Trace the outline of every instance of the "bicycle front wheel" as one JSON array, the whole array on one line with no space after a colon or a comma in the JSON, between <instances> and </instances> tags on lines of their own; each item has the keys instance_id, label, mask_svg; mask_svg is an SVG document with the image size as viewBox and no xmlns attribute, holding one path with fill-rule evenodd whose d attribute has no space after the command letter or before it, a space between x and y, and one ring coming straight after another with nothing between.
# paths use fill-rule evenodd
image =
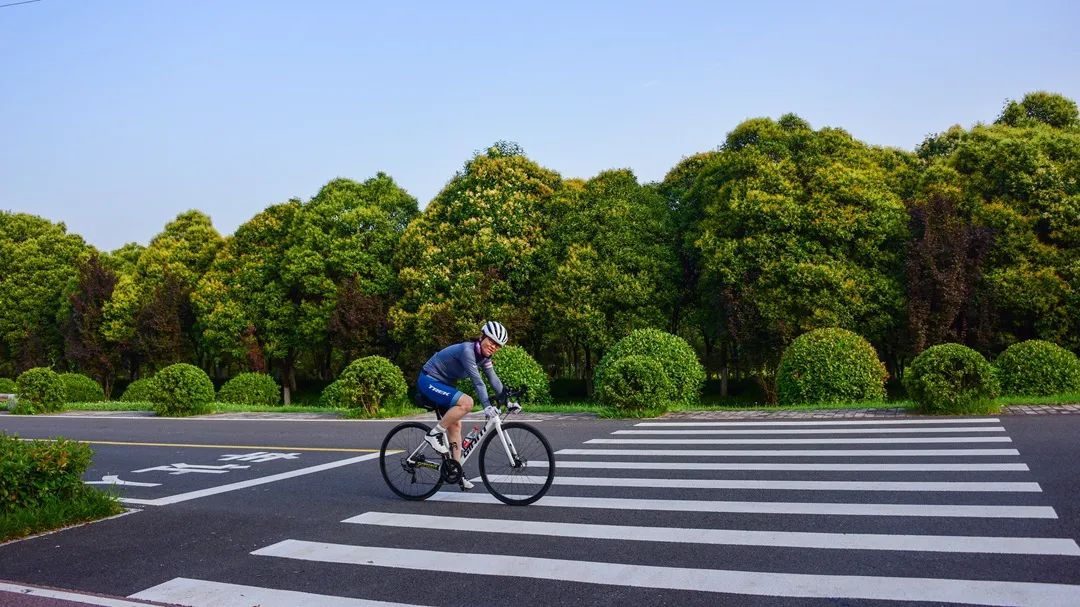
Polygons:
<instances>
[{"instance_id":1,"label":"bicycle front wheel","mask_svg":"<svg viewBox=\"0 0 1080 607\"><path fill-rule=\"evenodd\" d=\"M391 490L400 497L410 500L425 500L436 492L443 485L440 467L442 459L423 439L430 429L427 425L417 422L406 422L394 427L386 436L381 446L379 459L382 476Z\"/></svg>"},{"instance_id":2,"label":"bicycle front wheel","mask_svg":"<svg viewBox=\"0 0 1080 607\"><path fill-rule=\"evenodd\" d=\"M524 423L512 422L502 425L502 436L497 432L491 432L481 446L479 467L482 480L492 494L499 500L510 505L528 505L541 498L551 486L555 472L555 463L553 451L546 438L535 428Z\"/></svg>"}]
</instances>

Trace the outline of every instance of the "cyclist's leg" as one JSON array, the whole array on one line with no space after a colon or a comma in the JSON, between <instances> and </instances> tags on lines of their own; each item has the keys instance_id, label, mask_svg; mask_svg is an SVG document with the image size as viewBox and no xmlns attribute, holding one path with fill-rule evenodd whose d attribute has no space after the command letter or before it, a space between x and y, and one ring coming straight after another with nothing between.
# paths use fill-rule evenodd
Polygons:
<instances>
[{"instance_id":1,"label":"cyclist's leg","mask_svg":"<svg viewBox=\"0 0 1080 607\"><path fill-rule=\"evenodd\" d=\"M461 420L466 414L472 410L474 403L473 399L469 395L459 392L456 401L444 414L440 423L447 431L452 447L452 457L460 462Z\"/></svg>"}]
</instances>

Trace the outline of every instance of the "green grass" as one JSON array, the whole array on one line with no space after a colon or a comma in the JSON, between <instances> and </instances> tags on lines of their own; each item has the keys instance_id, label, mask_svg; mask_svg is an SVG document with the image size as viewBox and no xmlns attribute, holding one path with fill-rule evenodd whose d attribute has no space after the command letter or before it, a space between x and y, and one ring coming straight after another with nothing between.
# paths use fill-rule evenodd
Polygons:
<instances>
[{"instance_id":1,"label":"green grass","mask_svg":"<svg viewBox=\"0 0 1080 607\"><path fill-rule=\"evenodd\" d=\"M85 486L74 498L62 500L50 498L37 508L22 508L0 512L0 542L58 529L75 524L97 520L123 512L123 508L114 494L107 493Z\"/></svg>"},{"instance_id":2,"label":"green grass","mask_svg":"<svg viewBox=\"0 0 1080 607\"><path fill-rule=\"evenodd\" d=\"M725 397L706 395L699 402L692 405L679 405L669 408L669 412L741 411L757 410L780 411L836 410L851 409L887 409L898 408L915 412L919 407L911 400L890 400L850 403L803 405L770 405L752 397L739 396ZM343 418L372 418L357 412L342 408L296 404L285 406L246 405L214 402L212 413L324 413L335 414ZM569 398L546 405L530 405L525 408L525 413L592 413L602 417L626 417L622 412L616 412L597 402L576 398ZM1065 394L1045 397L1021 396L1000 397L994 400L994 406L1076 404L1080 403L1080 394ZM146 402L134 402L109 401L93 403L67 403L64 410L87 411L153 411L153 404ZM397 417L424 413L422 409L408 406L380 412L375 418ZM659 410L649 410L643 413L634 413L631 417L648 417L657 415Z\"/></svg>"}]
</instances>

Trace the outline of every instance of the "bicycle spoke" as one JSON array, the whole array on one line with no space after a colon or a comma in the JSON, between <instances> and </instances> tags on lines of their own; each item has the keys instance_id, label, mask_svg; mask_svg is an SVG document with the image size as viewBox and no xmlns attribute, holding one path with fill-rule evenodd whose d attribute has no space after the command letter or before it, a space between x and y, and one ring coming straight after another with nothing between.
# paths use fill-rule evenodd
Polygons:
<instances>
[{"instance_id":1,"label":"bicycle spoke","mask_svg":"<svg viewBox=\"0 0 1080 607\"><path fill-rule=\"evenodd\" d=\"M421 500L428 498L438 490L442 483L439 467L442 459L430 449L424 446L423 439L429 429L426 425L415 422L407 422L396 427L385 437L380 453L380 468L385 481L394 493L406 499Z\"/></svg>"},{"instance_id":2,"label":"bicycle spoke","mask_svg":"<svg viewBox=\"0 0 1080 607\"><path fill-rule=\"evenodd\" d=\"M481 447L480 460L481 476L494 496L505 503L516 505L530 504L540 498L549 488L554 475L554 459L552 450L543 435L533 427L519 423L508 423L503 425L503 433L512 454L517 454L512 460L508 455L502 439L494 431Z\"/></svg>"}]
</instances>

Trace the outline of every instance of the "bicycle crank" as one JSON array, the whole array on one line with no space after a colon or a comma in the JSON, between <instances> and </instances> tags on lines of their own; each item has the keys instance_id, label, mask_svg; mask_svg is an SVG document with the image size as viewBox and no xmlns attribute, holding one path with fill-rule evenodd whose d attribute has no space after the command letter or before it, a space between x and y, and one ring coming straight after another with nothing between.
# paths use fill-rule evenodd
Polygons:
<instances>
[{"instance_id":1,"label":"bicycle crank","mask_svg":"<svg viewBox=\"0 0 1080 607\"><path fill-rule=\"evenodd\" d=\"M443 481L448 484L457 484L461 479L463 475L463 470L461 464L455 460L447 458L443 460L440 470Z\"/></svg>"}]
</instances>

